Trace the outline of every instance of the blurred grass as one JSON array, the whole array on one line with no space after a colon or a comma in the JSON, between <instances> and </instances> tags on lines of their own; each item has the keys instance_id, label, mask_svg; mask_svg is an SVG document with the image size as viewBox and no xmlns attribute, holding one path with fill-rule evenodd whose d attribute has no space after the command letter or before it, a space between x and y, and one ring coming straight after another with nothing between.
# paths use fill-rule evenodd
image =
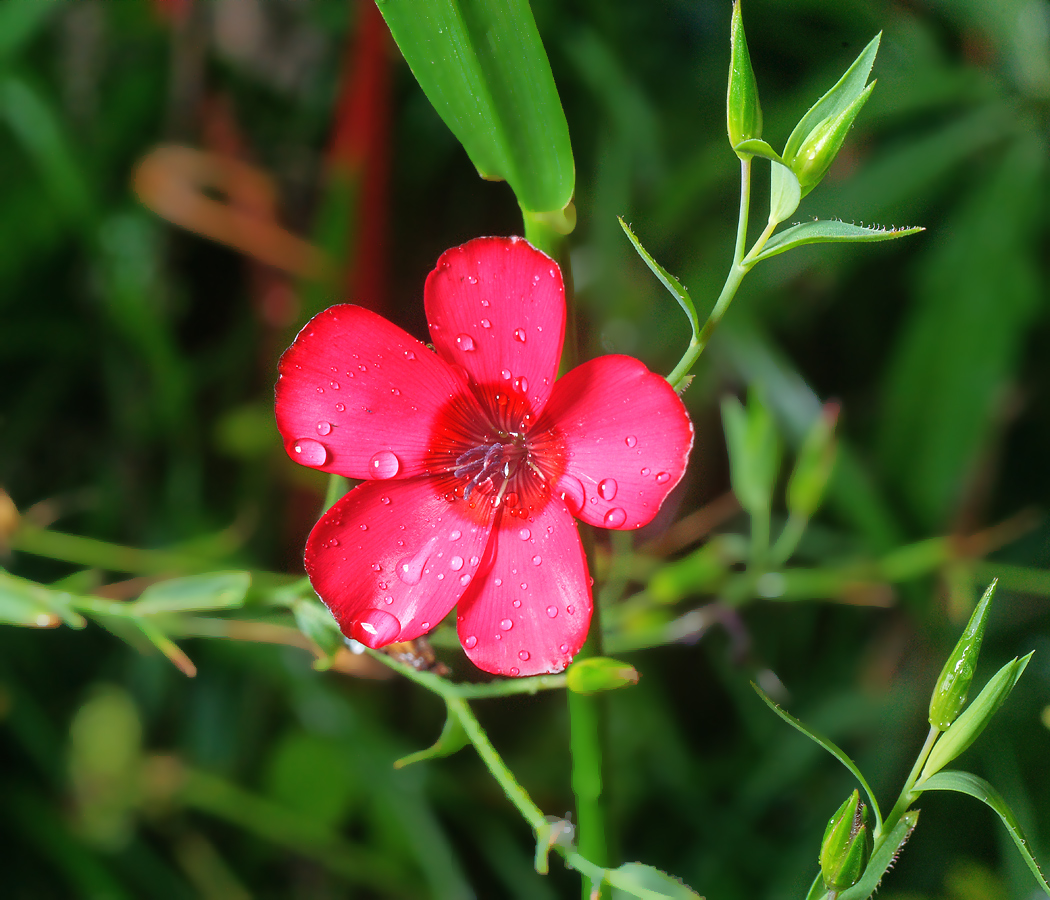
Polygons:
<instances>
[{"instance_id":1,"label":"blurred grass","mask_svg":"<svg viewBox=\"0 0 1050 900\"><path fill-rule=\"evenodd\" d=\"M272 320L260 272L229 250L168 226L136 203L129 186L134 163L163 140L205 146L203 101L228 102L249 158L277 182L281 221L296 234L313 234L326 198L325 152L355 7L342 0L217 0L212 4L114 4L91 0L70 4L9 0L0 13L0 483L34 524L145 548L184 549L224 567L300 571L302 543L324 488L283 456L269 416L275 360L290 334ZM876 31L885 29L875 91L835 168L797 213L928 228L927 234L888 246L807 249L762 264L748 281L686 398L699 431L682 514L723 493L728 485L716 402L723 391L763 383L786 436L795 442L822 399L839 398L850 463L810 542L811 563L879 553L903 540L977 531L1023 509L1050 506L1050 319L1047 315L1050 10L1044 2L747 0L744 12L771 143L781 146L795 121ZM1 629L0 640L0 888L5 897L571 897L574 878L531 874L528 834L470 753L394 773L393 759L431 743L441 726L441 704L399 682L374 683L312 672L299 649L187 640L200 675L190 683L158 655L141 655L102 631ZM824 822L851 787L841 768L768 714L747 681L769 668L789 690L792 710L854 754L881 797L894 793L922 739L927 692L966 612L938 579L913 581L896 609L760 603L743 610L735 634L716 629L699 643L633 653L642 683L612 696L612 793L622 856L661 866L716 900L800 898L810 882ZM688 323L631 249L615 220L622 214L657 259L709 307L730 261L737 170L723 133L729 4L536 1L533 6L567 113L578 175L573 265L590 353L629 352L668 372L688 339ZM507 186L482 183L400 62L394 70L389 316L422 336L421 284L441 250L474 236L520 230L517 207ZM969 762L1012 802L1042 861L1050 860L1049 732L1039 717L1050 701L1050 608L1032 580L1002 594L987 636L982 672L1035 647L1033 665ZM963 900L1029 896L1033 885L989 813L956 798L925 797L922 825L884 889L887 896ZM537 804L554 815L571 808L563 703L554 696L484 701L479 716ZM141 729L132 766L86 781L78 725L107 696ZM1050 530L1042 523L996 555L1004 564L1048 568ZM73 568L19 553L0 562L19 576L50 582ZM106 810L122 827L90 828Z\"/></svg>"}]
</instances>

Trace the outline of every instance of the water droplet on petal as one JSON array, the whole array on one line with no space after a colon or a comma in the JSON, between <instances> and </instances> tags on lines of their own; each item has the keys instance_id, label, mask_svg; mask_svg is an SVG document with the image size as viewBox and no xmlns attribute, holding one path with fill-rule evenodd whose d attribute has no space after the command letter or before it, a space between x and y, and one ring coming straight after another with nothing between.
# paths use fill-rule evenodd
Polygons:
<instances>
[{"instance_id":1,"label":"water droplet on petal","mask_svg":"<svg viewBox=\"0 0 1050 900\"><path fill-rule=\"evenodd\" d=\"M527 583L523 582L519 585L522 590L526 590L529 588L528 587Z\"/></svg>"},{"instance_id":2,"label":"water droplet on petal","mask_svg":"<svg viewBox=\"0 0 1050 900\"><path fill-rule=\"evenodd\" d=\"M463 642L465 649L470 650L474 648L477 644L477 636L472 635L465 638Z\"/></svg>"},{"instance_id":3,"label":"water droplet on petal","mask_svg":"<svg viewBox=\"0 0 1050 900\"><path fill-rule=\"evenodd\" d=\"M380 572L382 569L381 565L378 563L373 563L371 569L376 572Z\"/></svg>"},{"instance_id":4,"label":"water droplet on petal","mask_svg":"<svg viewBox=\"0 0 1050 900\"><path fill-rule=\"evenodd\" d=\"M520 673L519 667L510 667L509 674L513 677L517 677Z\"/></svg>"},{"instance_id":5,"label":"water droplet on petal","mask_svg":"<svg viewBox=\"0 0 1050 900\"><path fill-rule=\"evenodd\" d=\"M514 331L513 335L514 339L520 342L524 343L526 340L526 333L523 328L519 328Z\"/></svg>"},{"instance_id":6,"label":"water droplet on petal","mask_svg":"<svg viewBox=\"0 0 1050 900\"><path fill-rule=\"evenodd\" d=\"M401 581L411 586L419 583L421 579L427 562L435 544L438 539L433 535L415 555L405 558L398 563L396 570L398 576Z\"/></svg>"},{"instance_id":7,"label":"water droplet on petal","mask_svg":"<svg viewBox=\"0 0 1050 900\"><path fill-rule=\"evenodd\" d=\"M352 622L350 628L351 636L355 639L369 647L375 649L391 642L399 635L402 626L399 620L393 615L385 611L377 609L369 609Z\"/></svg>"},{"instance_id":8,"label":"water droplet on petal","mask_svg":"<svg viewBox=\"0 0 1050 900\"><path fill-rule=\"evenodd\" d=\"M465 562L460 556L455 556L451 558L449 563L450 567L455 571L461 570Z\"/></svg>"},{"instance_id":9,"label":"water droplet on petal","mask_svg":"<svg viewBox=\"0 0 1050 900\"><path fill-rule=\"evenodd\" d=\"M462 535L459 530L453 530L449 535L449 540L454 542L460 539Z\"/></svg>"},{"instance_id":10,"label":"water droplet on petal","mask_svg":"<svg viewBox=\"0 0 1050 900\"><path fill-rule=\"evenodd\" d=\"M524 527L520 529L519 534L520 539L526 541L531 538L531 533L530 528Z\"/></svg>"},{"instance_id":11,"label":"water droplet on petal","mask_svg":"<svg viewBox=\"0 0 1050 900\"><path fill-rule=\"evenodd\" d=\"M558 614L558 609L555 605L551 605L546 608L546 613L549 618L556 618Z\"/></svg>"},{"instance_id":12,"label":"water droplet on petal","mask_svg":"<svg viewBox=\"0 0 1050 900\"><path fill-rule=\"evenodd\" d=\"M486 299L483 299L479 302L481 302L481 306L487 308L490 306L490 301Z\"/></svg>"},{"instance_id":13,"label":"water droplet on petal","mask_svg":"<svg viewBox=\"0 0 1050 900\"><path fill-rule=\"evenodd\" d=\"M422 622L420 627L423 631L427 631L431 628L431 623L425 621L423 622Z\"/></svg>"},{"instance_id":14,"label":"water droplet on petal","mask_svg":"<svg viewBox=\"0 0 1050 900\"><path fill-rule=\"evenodd\" d=\"M380 502L385 505L389 505L391 502L390 498L387 496L383 496L380 498Z\"/></svg>"},{"instance_id":15,"label":"water droplet on petal","mask_svg":"<svg viewBox=\"0 0 1050 900\"><path fill-rule=\"evenodd\" d=\"M626 446L629 448L634 448L637 443L637 437L634 435L628 435L625 439Z\"/></svg>"},{"instance_id":16,"label":"water droplet on petal","mask_svg":"<svg viewBox=\"0 0 1050 900\"><path fill-rule=\"evenodd\" d=\"M469 583L471 579L471 575L469 573L465 573L460 576L459 580L461 585L465 586Z\"/></svg>"},{"instance_id":17,"label":"water droplet on petal","mask_svg":"<svg viewBox=\"0 0 1050 900\"><path fill-rule=\"evenodd\" d=\"M514 389L524 395L528 389L528 380L523 376L514 379Z\"/></svg>"},{"instance_id":18,"label":"water droplet on petal","mask_svg":"<svg viewBox=\"0 0 1050 900\"><path fill-rule=\"evenodd\" d=\"M411 361L416 359L414 352L410 350L405 350L404 355L405 359Z\"/></svg>"},{"instance_id":19,"label":"water droplet on petal","mask_svg":"<svg viewBox=\"0 0 1050 900\"><path fill-rule=\"evenodd\" d=\"M568 645L564 643L559 646L559 649L562 654L568 653L569 649Z\"/></svg>"},{"instance_id":20,"label":"water droplet on petal","mask_svg":"<svg viewBox=\"0 0 1050 900\"><path fill-rule=\"evenodd\" d=\"M500 373L501 380L509 381L512 377L512 373L507 369L503 369Z\"/></svg>"},{"instance_id":21,"label":"water droplet on petal","mask_svg":"<svg viewBox=\"0 0 1050 900\"><path fill-rule=\"evenodd\" d=\"M655 479L658 484L663 484L670 480L670 475L666 472L661 472L657 474Z\"/></svg>"},{"instance_id":22,"label":"water droplet on petal","mask_svg":"<svg viewBox=\"0 0 1050 900\"><path fill-rule=\"evenodd\" d=\"M475 567L479 564L480 561L478 556L472 556L469 561L470 566Z\"/></svg>"},{"instance_id":23,"label":"water droplet on petal","mask_svg":"<svg viewBox=\"0 0 1050 900\"><path fill-rule=\"evenodd\" d=\"M574 515L578 515L585 502L585 494L583 486L579 479L569 474L563 474L557 483L556 488L559 496L566 504L570 512Z\"/></svg>"},{"instance_id":24,"label":"water droplet on petal","mask_svg":"<svg viewBox=\"0 0 1050 900\"><path fill-rule=\"evenodd\" d=\"M604 518L604 523L607 528L616 528L622 525L626 520L626 513L624 509L618 507L614 507L607 512Z\"/></svg>"},{"instance_id":25,"label":"water droplet on petal","mask_svg":"<svg viewBox=\"0 0 1050 900\"><path fill-rule=\"evenodd\" d=\"M507 493L504 499L505 506L512 508L518 506L519 498L516 492L511 491Z\"/></svg>"},{"instance_id":26,"label":"water droplet on petal","mask_svg":"<svg viewBox=\"0 0 1050 900\"><path fill-rule=\"evenodd\" d=\"M325 421L321 421L316 424L316 429L318 433L323 436L328 434L331 432L332 428L331 424Z\"/></svg>"},{"instance_id":27,"label":"water droplet on petal","mask_svg":"<svg viewBox=\"0 0 1050 900\"><path fill-rule=\"evenodd\" d=\"M336 411L340 412L344 412L345 410L345 404L344 404L340 402L335 405L335 407Z\"/></svg>"},{"instance_id":28,"label":"water droplet on petal","mask_svg":"<svg viewBox=\"0 0 1050 900\"><path fill-rule=\"evenodd\" d=\"M643 476L647 476L651 473L651 469L648 467L644 467L640 470L640 474Z\"/></svg>"},{"instance_id":29,"label":"water droplet on petal","mask_svg":"<svg viewBox=\"0 0 1050 900\"><path fill-rule=\"evenodd\" d=\"M503 631L510 631L513 627L513 621L506 618L500 621L499 626Z\"/></svg>"},{"instance_id":30,"label":"water droplet on petal","mask_svg":"<svg viewBox=\"0 0 1050 900\"><path fill-rule=\"evenodd\" d=\"M495 578L494 582L495 586L499 587L500 586L502 585L502 579L500 578Z\"/></svg>"},{"instance_id":31,"label":"water droplet on petal","mask_svg":"<svg viewBox=\"0 0 1050 900\"><path fill-rule=\"evenodd\" d=\"M486 329L491 329L491 321L483 318L480 321L481 326Z\"/></svg>"},{"instance_id":32,"label":"water droplet on petal","mask_svg":"<svg viewBox=\"0 0 1050 900\"><path fill-rule=\"evenodd\" d=\"M309 466L321 466L327 461L327 451L323 444L315 440L309 439L303 439L296 442L293 448L297 459L303 464Z\"/></svg>"},{"instance_id":33,"label":"water droplet on petal","mask_svg":"<svg viewBox=\"0 0 1050 900\"><path fill-rule=\"evenodd\" d=\"M518 654L519 659L523 661L528 661L530 658L530 653L525 650L521 650Z\"/></svg>"},{"instance_id":34,"label":"water droplet on petal","mask_svg":"<svg viewBox=\"0 0 1050 900\"><path fill-rule=\"evenodd\" d=\"M512 606L515 608L520 608L521 606L521 600L517 599L516 599L512 601Z\"/></svg>"},{"instance_id":35,"label":"water droplet on petal","mask_svg":"<svg viewBox=\"0 0 1050 900\"><path fill-rule=\"evenodd\" d=\"M383 450L375 454L371 459L369 465L369 471L373 479L387 479L395 477L400 469L400 461L394 453L388 450Z\"/></svg>"},{"instance_id":36,"label":"water droplet on petal","mask_svg":"<svg viewBox=\"0 0 1050 900\"><path fill-rule=\"evenodd\" d=\"M541 564L542 560L541 556L537 555L532 558L532 563L537 566Z\"/></svg>"},{"instance_id":37,"label":"water droplet on petal","mask_svg":"<svg viewBox=\"0 0 1050 900\"><path fill-rule=\"evenodd\" d=\"M474 341L468 334L460 334L455 338L457 347L463 352L469 352L474 350Z\"/></svg>"},{"instance_id":38,"label":"water droplet on petal","mask_svg":"<svg viewBox=\"0 0 1050 900\"><path fill-rule=\"evenodd\" d=\"M598 488L599 495L605 500L610 501L614 499L617 493L618 485L614 478L607 478L599 483Z\"/></svg>"},{"instance_id":39,"label":"water droplet on petal","mask_svg":"<svg viewBox=\"0 0 1050 900\"><path fill-rule=\"evenodd\" d=\"M566 608L566 610L567 614L572 615L574 614L574 606L570 605L569 604Z\"/></svg>"},{"instance_id":40,"label":"water droplet on petal","mask_svg":"<svg viewBox=\"0 0 1050 900\"><path fill-rule=\"evenodd\" d=\"M338 390L341 388L340 387L339 383L335 381L330 381L330 385L333 390Z\"/></svg>"}]
</instances>

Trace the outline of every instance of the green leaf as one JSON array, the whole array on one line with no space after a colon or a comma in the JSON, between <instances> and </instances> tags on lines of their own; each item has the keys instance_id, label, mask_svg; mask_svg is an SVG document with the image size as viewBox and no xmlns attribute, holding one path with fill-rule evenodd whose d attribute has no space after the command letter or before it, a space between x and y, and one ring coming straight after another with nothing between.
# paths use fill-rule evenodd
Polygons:
<instances>
[{"instance_id":1,"label":"green leaf","mask_svg":"<svg viewBox=\"0 0 1050 900\"><path fill-rule=\"evenodd\" d=\"M298 629L324 653L324 657L315 661L314 668L320 671L330 668L336 655L344 645L344 637L336 621L326 606L317 599L300 597L294 600L291 607Z\"/></svg>"},{"instance_id":2,"label":"green leaf","mask_svg":"<svg viewBox=\"0 0 1050 900\"><path fill-rule=\"evenodd\" d=\"M451 708L447 707L446 721L437 740L432 746L401 758L394 763L394 768L399 769L415 763L431 759L446 757L465 747L470 741L468 736L463 727L459 717Z\"/></svg>"},{"instance_id":3,"label":"green leaf","mask_svg":"<svg viewBox=\"0 0 1050 900\"><path fill-rule=\"evenodd\" d=\"M876 820L875 833L880 832L882 827L882 816L874 794L860 770L852 760L831 740L810 728L784 710L777 704L756 684L752 681L752 686L766 704L780 717L786 722L822 747L844 765L857 780L864 789L869 799L871 808ZM869 868L874 862L876 853L869 864Z\"/></svg>"},{"instance_id":4,"label":"green leaf","mask_svg":"<svg viewBox=\"0 0 1050 900\"><path fill-rule=\"evenodd\" d=\"M741 142L733 147L738 156L745 154L761 157L776 162L783 164L783 159L766 141L758 139L749 139Z\"/></svg>"},{"instance_id":5,"label":"green leaf","mask_svg":"<svg viewBox=\"0 0 1050 900\"><path fill-rule=\"evenodd\" d=\"M678 879L653 867L636 862L631 862L605 872L605 881L614 888L612 894L613 900L620 900L624 897L635 897L641 900L702 900L698 894Z\"/></svg>"},{"instance_id":6,"label":"green leaf","mask_svg":"<svg viewBox=\"0 0 1050 900\"><path fill-rule=\"evenodd\" d=\"M653 273L678 302L689 320L694 341L699 335L699 322L695 307L688 292L675 277L666 271L645 249L622 217L618 217L618 221L639 255Z\"/></svg>"},{"instance_id":7,"label":"green leaf","mask_svg":"<svg viewBox=\"0 0 1050 900\"><path fill-rule=\"evenodd\" d=\"M723 399L721 407L730 465L730 475L733 492L745 510L752 516L760 516L768 513L780 463L780 441L772 416L756 389L749 394L746 411L735 397L730 396Z\"/></svg>"},{"instance_id":8,"label":"green leaf","mask_svg":"<svg viewBox=\"0 0 1050 900\"><path fill-rule=\"evenodd\" d=\"M1045 893L1050 894L1050 885L1043 876L1028 846L1028 842L1012 810L991 784L971 773L954 770L943 770L916 784L915 791L940 790L953 791L970 795L984 803L998 814L1026 863Z\"/></svg>"},{"instance_id":9,"label":"green leaf","mask_svg":"<svg viewBox=\"0 0 1050 900\"><path fill-rule=\"evenodd\" d=\"M755 262L774 256L799 246L818 243L842 243L875 242L890 240L924 231L922 227L888 228L859 226L835 220L819 220L795 225L773 236L754 258Z\"/></svg>"},{"instance_id":10,"label":"green leaf","mask_svg":"<svg viewBox=\"0 0 1050 900\"><path fill-rule=\"evenodd\" d=\"M992 717L1012 691L1032 656L1031 652L1023 658L1016 658L1002 667L988 682L980 693L935 743L924 767L921 777L925 779L931 776L965 751L985 729Z\"/></svg>"},{"instance_id":11,"label":"green leaf","mask_svg":"<svg viewBox=\"0 0 1050 900\"><path fill-rule=\"evenodd\" d=\"M242 605L251 583L251 573L240 571L230 571L190 576L157 583L146 588L135 603L130 604L129 612L134 615L143 616L164 613L232 608Z\"/></svg>"},{"instance_id":12,"label":"green leaf","mask_svg":"<svg viewBox=\"0 0 1050 900\"><path fill-rule=\"evenodd\" d=\"M911 810L904 814L893 829L879 841L873 852L863 876L857 884L838 894L837 900L867 900L877 889L884 875L893 864L916 826L919 816L919 810Z\"/></svg>"},{"instance_id":13,"label":"green leaf","mask_svg":"<svg viewBox=\"0 0 1050 900\"><path fill-rule=\"evenodd\" d=\"M783 156L786 161L793 161L804 142L823 122L833 120L850 107L865 90L867 79L875 59L881 38L881 33L873 38L837 83L804 115L790 135L786 144Z\"/></svg>"},{"instance_id":14,"label":"green leaf","mask_svg":"<svg viewBox=\"0 0 1050 900\"><path fill-rule=\"evenodd\" d=\"M379 0L379 7L401 51L430 102L463 145L480 174L487 179L508 181L523 209L532 212L551 212L563 209L573 197L575 172L567 124L548 61L527 0Z\"/></svg>"},{"instance_id":15,"label":"green leaf","mask_svg":"<svg viewBox=\"0 0 1050 900\"><path fill-rule=\"evenodd\" d=\"M800 183L794 172L786 166L776 162L771 162L770 206L769 221L778 223L784 221L797 209L802 195Z\"/></svg>"},{"instance_id":16,"label":"green leaf","mask_svg":"<svg viewBox=\"0 0 1050 900\"><path fill-rule=\"evenodd\" d=\"M69 592L55 590L0 570L0 623L37 627L52 627L62 622L74 628L83 628L87 622L70 607L72 596Z\"/></svg>"},{"instance_id":17,"label":"green leaf","mask_svg":"<svg viewBox=\"0 0 1050 900\"><path fill-rule=\"evenodd\" d=\"M760 138L762 130L762 114L758 94L758 89L749 54L743 25L740 0L735 0L733 6L731 32L731 56L727 95L727 130L730 142L734 149L743 141Z\"/></svg>"}]
</instances>

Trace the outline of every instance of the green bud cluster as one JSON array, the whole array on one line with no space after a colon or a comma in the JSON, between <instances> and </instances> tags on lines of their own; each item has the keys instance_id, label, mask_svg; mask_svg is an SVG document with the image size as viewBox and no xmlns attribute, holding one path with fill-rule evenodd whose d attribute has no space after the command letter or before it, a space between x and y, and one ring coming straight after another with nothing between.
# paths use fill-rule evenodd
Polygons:
<instances>
[{"instance_id":1,"label":"green bud cluster","mask_svg":"<svg viewBox=\"0 0 1050 900\"><path fill-rule=\"evenodd\" d=\"M866 805L860 801L859 792L856 788L829 820L821 845L819 860L823 881L828 891L841 891L852 886L860 880L871 854L873 843Z\"/></svg>"}]
</instances>

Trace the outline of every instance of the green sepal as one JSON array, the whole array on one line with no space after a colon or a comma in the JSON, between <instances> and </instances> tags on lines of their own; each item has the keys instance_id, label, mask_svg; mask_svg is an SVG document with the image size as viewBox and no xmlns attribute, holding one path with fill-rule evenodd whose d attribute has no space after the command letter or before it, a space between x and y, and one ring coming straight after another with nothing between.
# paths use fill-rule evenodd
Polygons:
<instances>
[{"instance_id":1,"label":"green sepal","mask_svg":"<svg viewBox=\"0 0 1050 900\"><path fill-rule=\"evenodd\" d=\"M789 480L786 495L787 508L790 514L809 520L819 507L832 474L837 453L837 442L835 438L835 428L839 411L838 403L829 403L824 406L821 415L817 416L804 439Z\"/></svg>"},{"instance_id":2,"label":"green sepal","mask_svg":"<svg viewBox=\"0 0 1050 900\"><path fill-rule=\"evenodd\" d=\"M841 891L857 883L863 872L871 852L873 840L866 818L866 806L860 801L859 792L855 789L829 820L821 845L819 860L823 882L828 889Z\"/></svg>"},{"instance_id":3,"label":"green sepal","mask_svg":"<svg viewBox=\"0 0 1050 900\"><path fill-rule=\"evenodd\" d=\"M799 179L793 171L785 165L772 161L771 168L769 221L776 223L782 222L794 213L800 202L802 195L802 191Z\"/></svg>"},{"instance_id":4,"label":"green sepal","mask_svg":"<svg viewBox=\"0 0 1050 900\"><path fill-rule=\"evenodd\" d=\"M941 671L931 697L928 717L930 725L940 731L946 731L956 719L965 705L976 668L991 601L997 585L997 580L993 580L984 593L973 612L967 626Z\"/></svg>"},{"instance_id":5,"label":"green sepal","mask_svg":"<svg viewBox=\"0 0 1050 900\"><path fill-rule=\"evenodd\" d=\"M676 300L683 310L689 320L693 339L697 339L699 334L700 326L695 306L686 288L672 275L658 263L652 257L645 249L623 218L617 217L620 225L639 255L653 273Z\"/></svg>"},{"instance_id":6,"label":"green sepal","mask_svg":"<svg viewBox=\"0 0 1050 900\"><path fill-rule=\"evenodd\" d=\"M780 462L780 441L771 413L754 389L749 395L746 410L735 397L728 396L722 400L721 408L730 466L731 483L734 493L744 509L752 516L762 515L769 511Z\"/></svg>"},{"instance_id":7,"label":"green sepal","mask_svg":"<svg viewBox=\"0 0 1050 900\"><path fill-rule=\"evenodd\" d=\"M325 670L330 668L335 656L344 645L344 637L336 621L326 606L316 599L299 597L292 602L291 607L297 626L301 632L321 650L324 656L314 662L314 669Z\"/></svg>"},{"instance_id":8,"label":"green sepal","mask_svg":"<svg viewBox=\"0 0 1050 900\"><path fill-rule=\"evenodd\" d=\"M394 764L394 769L400 769L417 762L450 756L470 743L469 737L463 727L459 717L452 709L447 707L446 721L436 742L430 747L408 755L397 760Z\"/></svg>"},{"instance_id":9,"label":"green sepal","mask_svg":"<svg viewBox=\"0 0 1050 900\"><path fill-rule=\"evenodd\" d=\"M965 751L983 731L995 713L1007 698L1026 667L1032 655L1031 652L1023 658L1016 658L1002 667L989 681L978 695L965 710L938 739L930 753L920 779L927 779Z\"/></svg>"},{"instance_id":10,"label":"green sepal","mask_svg":"<svg viewBox=\"0 0 1050 900\"><path fill-rule=\"evenodd\" d=\"M68 592L49 588L0 569L0 623L33 627L54 627L61 623L77 628L84 628L87 622L70 606L73 595Z\"/></svg>"},{"instance_id":11,"label":"green sepal","mask_svg":"<svg viewBox=\"0 0 1050 900\"><path fill-rule=\"evenodd\" d=\"M741 142L762 137L762 114L758 94L758 89L749 54L743 25L740 0L734 0L731 27L731 54L727 95L727 128L730 144L741 158L749 154L739 151L738 146Z\"/></svg>"},{"instance_id":12,"label":"green sepal","mask_svg":"<svg viewBox=\"0 0 1050 900\"><path fill-rule=\"evenodd\" d=\"M758 139L749 139L741 142L733 147L734 151L739 157L744 158L756 156L783 164L783 158L766 141Z\"/></svg>"},{"instance_id":13,"label":"green sepal","mask_svg":"<svg viewBox=\"0 0 1050 900\"><path fill-rule=\"evenodd\" d=\"M135 602L130 604L128 610L132 615L141 616L165 613L234 608L243 604L251 583L251 573L243 571L229 571L190 576L158 582L146 588Z\"/></svg>"},{"instance_id":14,"label":"green sepal","mask_svg":"<svg viewBox=\"0 0 1050 900\"><path fill-rule=\"evenodd\" d=\"M639 677L638 671L628 663L607 657L590 657L578 661L570 665L566 672L566 687L575 694L587 695L615 689L629 685L637 684Z\"/></svg>"},{"instance_id":15,"label":"green sepal","mask_svg":"<svg viewBox=\"0 0 1050 900\"><path fill-rule=\"evenodd\" d=\"M811 729L778 705L756 684L752 681L751 686L773 712L793 727L822 747L846 767L864 789L869 799L871 809L874 814L876 822L875 832L881 832L882 826L882 816L875 796L868 783L853 760L832 741L818 732Z\"/></svg>"},{"instance_id":16,"label":"green sepal","mask_svg":"<svg viewBox=\"0 0 1050 900\"><path fill-rule=\"evenodd\" d=\"M701 896L680 880L654 867L637 862L631 862L605 871L604 880L613 887L612 896L613 900L621 900L625 897L633 897L642 900L702 900Z\"/></svg>"},{"instance_id":17,"label":"green sepal","mask_svg":"<svg viewBox=\"0 0 1050 900\"><path fill-rule=\"evenodd\" d=\"M877 889L884 875L896 860L904 845L910 837L917 823L920 810L910 810L902 815L900 819L891 831L880 839L879 845L875 848L862 877L856 884L838 894L836 900L868 900Z\"/></svg>"},{"instance_id":18,"label":"green sepal","mask_svg":"<svg viewBox=\"0 0 1050 900\"><path fill-rule=\"evenodd\" d=\"M379 0L378 6L394 38L426 96L463 146L483 179L508 181L524 211L551 212L564 210L574 194L575 172L568 128L548 60L527 0Z\"/></svg>"},{"instance_id":19,"label":"green sepal","mask_svg":"<svg viewBox=\"0 0 1050 900\"><path fill-rule=\"evenodd\" d=\"M802 190L802 196L807 195L824 177L839 152L856 117L870 96L875 84L873 81L852 104L834 118L821 123L807 138L790 164L792 169L798 177Z\"/></svg>"},{"instance_id":20,"label":"green sepal","mask_svg":"<svg viewBox=\"0 0 1050 900\"><path fill-rule=\"evenodd\" d=\"M939 790L953 791L970 795L989 806L1001 819L1013 841L1044 892L1050 896L1050 887L1028 847L1028 842L1012 809L990 783L970 773L956 770L943 770L918 783L915 788L916 791Z\"/></svg>"},{"instance_id":21,"label":"green sepal","mask_svg":"<svg viewBox=\"0 0 1050 900\"><path fill-rule=\"evenodd\" d=\"M835 220L817 220L792 226L773 236L752 259L755 263L799 246L818 243L832 243L877 242L890 240L923 231L924 227L884 228L859 226Z\"/></svg>"},{"instance_id":22,"label":"green sepal","mask_svg":"<svg viewBox=\"0 0 1050 900\"><path fill-rule=\"evenodd\" d=\"M866 83L877 53L881 37L880 32L868 44L836 84L807 111L788 138L783 155L784 160L793 163L800 149L823 124L836 119L851 106L866 89Z\"/></svg>"}]
</instances>

